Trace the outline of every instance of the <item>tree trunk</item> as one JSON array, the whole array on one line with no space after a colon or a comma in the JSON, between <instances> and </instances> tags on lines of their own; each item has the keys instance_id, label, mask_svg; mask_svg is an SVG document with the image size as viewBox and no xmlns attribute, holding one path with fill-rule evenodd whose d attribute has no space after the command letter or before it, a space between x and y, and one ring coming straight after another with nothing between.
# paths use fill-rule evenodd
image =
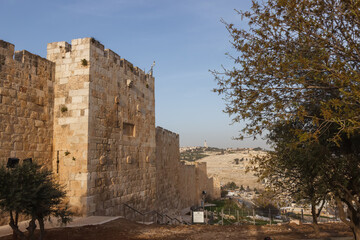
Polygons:
<instances>
[{"instance_id":1,"label":"tree trunk","mask_svg":"<svg viewBox=\"0 0 360 240\"><path fill-rule=\"evenodd\" d=\"M40 218L38 219L40 230L39 240L43 240L44 238L45 233L44 222L43 218Z\"/></svg>"},{"instance_id":2,"label":"tree trunk","mask_svg":"<svg viewBox=\"0 0 360 240\"><path fill-rule=\"evenodd\" d=\"M352 208L352 212L350 208L351 206L348 200L344 203L346 204L348 208L349 215L348 217L344 210L344 205L340 198L336 197L335 196L335 200L339 211L339 216L342 221L347 225L350 227L353 232L355 240L360 240L360 220L359 216L360 214L355 211L356 210Z\"/></svg>"},{"instance_id":3,"label":"tree trunk","mask_svg":"<svg viewBox=\"0 0 360 240\"><path fill-rule=\"evenodd\" d=\"M13 237L15 234L15 239L18 239L18 237L22 240L26 240L26 237L24 233L19 230L17 226L15 226L13 222L10 222L9 224L13 231Z\"/></svg>"},{"instance_id":4,"label":"tree trunk","mask_svg":"<svg viewBox=\"0 0 360 240\"><path fill-rule=\"evenodd\" d=\"M317 215L316 206L315 202L312 202L311 205L311 210L313 221L313 225L316 236L317 235L320 233L318 223L318 219Z\"/></svg>"},{"instance_id":5,"label":"tree trunk","mask_svg":"<svg viewBox=\"0 0 360 240\"><path fill-rule=\"evenodd\" d=\"M313 220L313 224L317 225L318 223L318 218L317 220L318 216L317 218L316 206L315 203L311 203L311 211Z\"/></svg>"},{"instance_id":6,"label":"tree trunk","mask_svg":"<svg viewBox=\"0 0 360 240\"><path fill-rule=\"evenodd\" d=\"M32 237L36 228L36 224L35 223L36 219L34 218L33 217L29 223L29 226L27 227L28 233L28 239L32 239Z\"/></svg>"},{"instance_id":7,"label":"tree trunk","mask_svg":"<svg viewBox=\"0 0 360 240\"><path fill-rule=\"evenodd\" d=\"M17 215L19 213L16 213L15 221L14 219L12 211L10 211L10 221L9 226L12 228L13 232L13 239L18 239L18 237L22 240L26 240L26 237L23 232L20 231L18 227L18 221L17 223L18 218Z\"/></svg>"},{"instance_id":8,"label":"tree trunk","mask_svg":"<svg viewBox=\"0 0 360 240\"><path fill-rule=\"evenodd\" d=\"M355 240L360 240L360 227L356 227L352 229L354 236Z\"/></svg>"}]
</instances>

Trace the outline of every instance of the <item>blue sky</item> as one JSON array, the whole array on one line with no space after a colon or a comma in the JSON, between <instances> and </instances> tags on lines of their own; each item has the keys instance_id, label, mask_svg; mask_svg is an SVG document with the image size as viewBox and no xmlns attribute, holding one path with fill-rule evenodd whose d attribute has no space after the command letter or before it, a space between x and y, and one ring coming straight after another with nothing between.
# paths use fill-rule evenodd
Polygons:
<instances>
[{"instance_id":1,"label":"blue sky","mask_svg":"<svg viewBox=\"0 0 360 240\"><path fill-rule=\"evenodd\" d=\"M226 52L232 51L228 34L220 19L246 26L233 9L248 10L251 4L251 0L109 0L74 0L70 1L32 0L0 0L0 39L13 43L17 50L25 49L46 58L46 44L50 42L63 41L70 41L75 38L94 37L109 48L139 67L147 71L155 59L154 73L156 84L156 125L160 126L180 134L180 146L201 146L205 139L209 146L224 147L266 147L265 141L248 139L242 141L232 140L243 127L242 123L231 125L231 118L222 111L225 105L221 97L211 91L217 85L208 69L215 69L220 70L222 64L226 66L232 66L232 61L225 56Z\"/></svg>"}]
</instances>

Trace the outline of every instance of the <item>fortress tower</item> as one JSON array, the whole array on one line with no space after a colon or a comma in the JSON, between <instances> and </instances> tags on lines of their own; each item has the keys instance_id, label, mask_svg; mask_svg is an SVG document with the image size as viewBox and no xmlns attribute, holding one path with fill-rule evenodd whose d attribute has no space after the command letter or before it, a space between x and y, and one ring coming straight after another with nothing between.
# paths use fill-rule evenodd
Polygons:
<instances>
[{"instance_id":1,"label":"fortress tower","mask_svg":"<svg viewBox=\"0 0 360 240\"><path fill-rule=\"evenodd\" d=\"M0 40L0 162L5 163L9 157L23 158L32 158L37 162L53 170L60 183L65 185L71 206L81 214L88 215L122 215L124 202L141 211L154 210L164 211L183 208L200 203L202 189L214 194L215 199L218 194L216 180L207 178L206 165L202 164L188 165L179 161L179 135L155 126L155 110L154 79L152 75L147 74L104 46L93 38L73 39L70 44L66 42L55 42L47 45L47 60L24 50L15 52L13 44Z\"/></svg>"},{"instance_id":2,"label":"fortress tower","mask_svg":"<svg viewBox=\"0 0 360 240\"><path fill-rule=\"evenodd\" d=\"M155 131L154 78L133 65L92 38L74 39L70 44L63 42L48 43L47 58L55 64L54 129L53 169L58 173L60 180L69 186L69 194L72 205L86 206L86 212L106 215L119 212L114 206L120 206L120 202L135 201L137 206L143 209L152 205L151 199L154 199L155 189L154 181Z\"/></svg>"}]
</instances>

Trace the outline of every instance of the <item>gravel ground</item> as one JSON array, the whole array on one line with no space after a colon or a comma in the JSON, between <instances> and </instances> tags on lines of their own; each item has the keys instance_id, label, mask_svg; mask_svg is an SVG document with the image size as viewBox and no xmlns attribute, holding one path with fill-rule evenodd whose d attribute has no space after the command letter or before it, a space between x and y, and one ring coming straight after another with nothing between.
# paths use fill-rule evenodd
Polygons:
<instances>
[{"instance_id":1,"label":"gravel ground","mask_svg":"<svg viewBox=\"0 0 360 240\"><path fill-rule=\"evenodd\" d=\"M162 239L167 240L179 240L183 239L196 240L216 240L220 239L233 240L243 239L250 240L261 240L268 236L275 240L310 239L337 239L340 237L347 237L342 239L351 239L352 234L349 228L340 223L322 224L319 226L320 232L316 234L312 225L299 225L293 224L265 226L244 225L236 226L220 226L198 225L187 226L183 225L177 226L149 225L144 225L123 219L119 219L100 225L91 226L60 228L46 230L46 239L53 240L83 240L81 239L92 240L158 240ZM10 240L13 236L1 237L0 240Z\"/></svg>"}]
</instances>

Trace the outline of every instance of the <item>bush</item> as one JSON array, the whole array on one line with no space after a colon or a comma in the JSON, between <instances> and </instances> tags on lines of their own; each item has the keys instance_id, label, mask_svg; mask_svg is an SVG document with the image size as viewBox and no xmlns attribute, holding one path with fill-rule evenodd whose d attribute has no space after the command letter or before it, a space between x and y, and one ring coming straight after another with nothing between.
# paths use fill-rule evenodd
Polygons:
<instances>
[{"instance_id":1,"label":"bush","mask_svg":"<svg viewBox=\"0 0 360 240\"><path fill-rule=\"evenodd\" d=\"M62 186L60 185L53 179L51 171L45 169L41 169L40 166L34 163L22 163L24 164L19 164L14 168L5 168L5 166L0 166L0 210L8 213L10 217L10 226L13 230L14 238L18 237L23 240L28 239L32 239L36 226L35 222L38 221L40 228L40 232L39 239L43 239L44 235L44 219L49 216L59 217L62 223L68 223L72 214L69 210L67 204L64 204L65 192ZM28 233L26 236L18 227L18 219L19 213L30 218L29 226L27 229Z\"/></svg>"},{"instance_id":2,"label":"bush","mask_svg":"<svg viewBox=\"0 0 360 240\"><path fill-rule=\"evenodd\" d=\"M221 196L222 198L227 196L228 192L227 190L222 189L221 192Z\"/></svg>"},{"instance_id":3,"label":"bush","mask_svg":"<svg viewBox=\"0 0 360 240\"><path fill-rule=\"evenodd\" d=\"M224 185L224 189L228 189L233 190L237 189L238 187L235 182L228 182L228 183Z\"/></svg>"}]
</instances>

